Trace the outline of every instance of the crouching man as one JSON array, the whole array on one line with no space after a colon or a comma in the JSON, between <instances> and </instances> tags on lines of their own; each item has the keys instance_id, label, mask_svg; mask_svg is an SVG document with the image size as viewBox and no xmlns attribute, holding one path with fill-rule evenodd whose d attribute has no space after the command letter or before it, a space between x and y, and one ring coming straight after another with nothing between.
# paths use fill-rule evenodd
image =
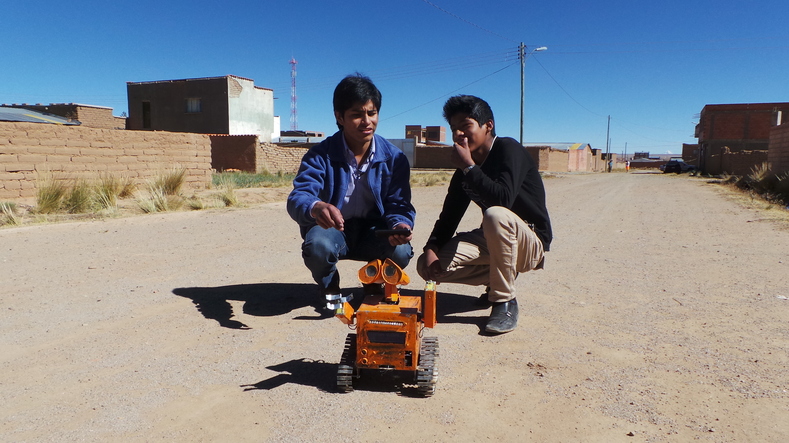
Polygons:
<instances>
[{"instance_id":1,"label":"crouching man","mask_svg":"<svg viewBox=\"0 0 789 443\"><path fill-rule=\"evenodd\" d=\"M294 187L287 200L287 212L299 225L302 238L302 256L320 290L321 298L331 305L336 304L341 297L339 276L336 265L338 260L347 259L363 261L390 258L403 269L414 255L410 243L415 217L415 210L411 203L409 162L403 152L375 133L381 105L381 93L368 77L357 74L344 78L335 89L333 99L334 114L339 131L311 149L305 154L293 183ZM406 229L408 233L379 237L374 232L381 229ZM382 292L382 288L366 288L367 293Z\"/></svg>"},{"instance_id":2,"label":"crouching man","mask_svg":"<svg viewBox=\"0 0 789 443\"><path fill-rule=\"evenodd\" d=\"M486 333L500 334L516 329L518 317L515 282L517 274L543 268L544 252L548 251L552 237L551 224L545 202L544 186L536 164L525 148L513 138L496 137L493 113L488 103L478 97L462 95L449 98L443 109L444 117L449 124L453 135L452 163L457 168L450 182L440 215L424 248L424 253L418 258L417 269L424 280L487 286L487 291L479 300L479 304L492 306L485 328ZM483 221L479 228L453 236L471 201L483 210Z\"/></svg>"}]
</instances>

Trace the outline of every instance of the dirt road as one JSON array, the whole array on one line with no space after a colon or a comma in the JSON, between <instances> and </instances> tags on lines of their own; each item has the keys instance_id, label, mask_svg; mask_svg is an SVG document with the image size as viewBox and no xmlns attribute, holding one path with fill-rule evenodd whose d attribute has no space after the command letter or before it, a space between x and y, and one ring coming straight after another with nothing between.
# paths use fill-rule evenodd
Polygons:
<instances>
[{"instance_id":1,"label":"dirt road","mask_svg":"<svg viewBox=\"0 0 789 443\"><path fill-rule=\"evenodd\" d=\"M312 306L315 289L301 261L298 232L280 202L244 209L177 213L0 230L0 442L286 441L469 441L610 442L743 441L780 442L789 440L789 231L768 220L769 212L742 208L701 179L670 175L622 174L565 175L545 180L556 238L544 269L518 278L521 318L517 331L493 338L479 334L487 312L472 306L480 288L446 284L439 287L439 323L434 331L441 341L437 394L426 400L398 394L390 380L364 381L350 394L333 393L335 370L348 329L336 319L322 317ZM414 247L421 249L439 209L444 187L414 189L418 218ZM343 287L359 286L353 277L361 262L343 262ZM411 289L421 290L423 283L410 265ZM476 214L464 223L468 228L479 222Z\"/></svg>"}]
</instances>

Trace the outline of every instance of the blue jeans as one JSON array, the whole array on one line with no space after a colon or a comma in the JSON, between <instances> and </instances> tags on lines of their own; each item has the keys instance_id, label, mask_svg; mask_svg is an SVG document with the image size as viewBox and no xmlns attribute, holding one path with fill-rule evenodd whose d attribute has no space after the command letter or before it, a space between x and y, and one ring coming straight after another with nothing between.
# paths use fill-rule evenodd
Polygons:
<instances>
[{"instance_id":1,"label":"blue jeans","mask_svg":"<svg viewBox=\"0 0 789 443\"><path fill-rule=\"evenodd\" d=\"M339 260L347 259L367 262L376 259L390 258L399 266L404 269L408 264L413 256L413 250L410 243L391 247L387 237L380 238L375 236L375 229L385 229L387 226L376 226L376 223L365 220L350 219L346 220L344 231L340 231L334 228L325 229L316 225L307 232L302 248L302 254L305 264L312 274L314 280L323 289L339 289L339 276L336 265Z\"/></svg>"}]
</instances>

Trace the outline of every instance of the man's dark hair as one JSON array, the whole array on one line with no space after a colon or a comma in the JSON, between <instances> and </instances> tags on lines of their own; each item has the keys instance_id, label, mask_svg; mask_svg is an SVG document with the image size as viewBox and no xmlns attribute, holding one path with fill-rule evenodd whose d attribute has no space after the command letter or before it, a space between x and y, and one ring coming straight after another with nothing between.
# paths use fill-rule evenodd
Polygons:
<instances>
[{"instance_id":1,"label":"man's dark hair","mask_svg":"<svg viewBox=\"0 0 789 443\"><path fill-rule=\"evenodd\" d=\"M493 113L488 103L479 97L468 95L457 95L449 98L443 108L443 115L446 121L450 124L450 119L455 115L459 113L467 114L471 118L478 122L481 127L489 121L495 121ZM495 136L495 125L490 134Z\"/></svg>"},{"instance_id":2,"label":"man's dark hair","mask_svg":"<svg viewBox=\"0 0 789 443\"><path fill-rule=\"evenodd\" d=\"M364 104L371 101L379 112L381 108L381 94L370 78L358 73L346 76L335 88L333 98L333 103L334 111L342 114L356 104ZM338 124L339 129L343 128Z\"/></svg>"}]
</instances>

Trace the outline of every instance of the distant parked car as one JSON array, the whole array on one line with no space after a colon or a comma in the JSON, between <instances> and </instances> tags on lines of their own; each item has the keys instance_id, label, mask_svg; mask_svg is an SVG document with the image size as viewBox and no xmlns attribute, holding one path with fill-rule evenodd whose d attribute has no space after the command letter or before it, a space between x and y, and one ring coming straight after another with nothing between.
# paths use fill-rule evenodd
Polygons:
<instances>
[{"instance_id":1,"label":"distant parked car","mask_svg":"<svg viewBox=\"0 0 789 443\"><path fill-rule=\"evenodd\" d=\"M688 172L692 172L696 170L696 166L688 164L680 157L672 157L666 164L661 167L661 170L665 173L676 173L678 174Z\"/></svg>"}]
</instances>

